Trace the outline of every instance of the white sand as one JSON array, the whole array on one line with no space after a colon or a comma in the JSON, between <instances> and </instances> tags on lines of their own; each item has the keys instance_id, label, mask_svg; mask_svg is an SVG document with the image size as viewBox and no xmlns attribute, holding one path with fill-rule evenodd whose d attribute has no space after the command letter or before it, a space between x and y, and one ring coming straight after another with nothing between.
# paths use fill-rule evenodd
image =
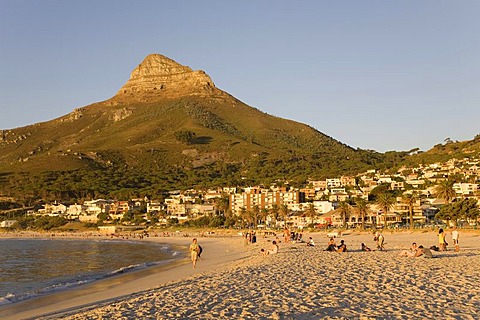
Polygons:
<instances>
[{"instance_id":1,"label":"white sand","mask_svg":"<svg viewBox=\"0 0 480 320\"><path fill-rule=\"evenodd\" d=\"M403 249L407 249L413 241L428 247L437 244L436 232L385 234L387 252L359 252L361 242L374 248L373 235L353 233L340 238L345 240L350 251L346 253L333 253L322 251L327 241L324 234L304 234L304 239L311 235L318 246L313 248L300 243L280 244L280 254L269 256L259 256L260 247L268 248L270 239L259 238L257 245L243 246L243 238L200 238L199 242L205 246L205 255L194 271L188 263L160 273L143 277L94 293L69 298L64 301L38 306L23 312L16 306L16 313L9 315L0 308L0 319L19 319L31 317L42 320L40 316L50 312L44 319L277 319L359 319L399 318L406 319L432 318L451 319L477 319L480 311L480 236L476 233L460 232L461 251L457 253L450 247L448 252L434 252L435 259L399 257L398 253Z\"/></svg>"}]
</instances>

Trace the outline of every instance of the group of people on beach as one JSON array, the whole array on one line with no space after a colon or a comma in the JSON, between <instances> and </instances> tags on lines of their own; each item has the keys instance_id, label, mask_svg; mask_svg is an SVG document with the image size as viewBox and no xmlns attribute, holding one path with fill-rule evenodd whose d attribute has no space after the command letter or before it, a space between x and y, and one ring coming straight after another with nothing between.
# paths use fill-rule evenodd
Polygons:
<instances>
[{"instance_id":1,"label":"group of people on beach","mask_svg":"<svg viewBox=\"0 0 480 320\"><path fill-rule=\"evenodd\" d=\"M438 234L438 241L439 245L438 247L438 251L447 251L447 248L448 244L446 240L446 231L442 228L440 228ZM459 250L459 233L455 226L452 232L451 231L451 235L454 247L454 250L458 252Z\"/></svg>"},{"instance_id":2,"label":"group of people on beach","mask_svg":"<svg viewBox=\"0 0 480 320\"><path fill-rule=\"evenodd\" d=\"M426 258L433 258L433 255L430 249L428 248L423 247L422 245L418 246L417 246L416 242L413 242L410 249L408 250L404 250L399 254L400 256L411 257L413 257L411 258L423 256Z\"/></svg>"},{"instance_id":3,"label":"group of people on beach","mask_svg":"<svg viewBox=\"0 0 480 320\"><path fill-rule=\"evenodd\" d=\"M302 232L297 232L293 231L288 228L285 228L284 231L284 242L287 243L295 241L296 242L303 242L303 238L302 240L303 235Z\"/></svg>"},{"instance_id":4,"label":"group of people on beach","mask_svg":"<svg viewBox=\"0 0 480 320\"><path fill-rule=\"evenodd\" d=\"M266 250L262 248L260 251L262 255L270 255L277 254L279 249L277 242L278 241L273 240L272 243L271 248L267 250Z\"/></svg>"},{"instance_id":5,"label":"group of people on beach","mask_svg":"<svg viewBox=\"0 0 480 320\"><path fill-rule=\"evenodd\" d=\"M344 240L343 239L340 241L340 245L337 246L333 237L331 237L328 242L327 247L325 250L325 251L334 252L347 252L347 247Z\"/></svg>"},{"instance_id":6,"label":"group of people on beach","mask_svg":"<svg viewBox=\"0 0 480 320\"><path fill-rule=\"evenodd\" d=\"M441 228L438 233L438 237L439 247L434 246L427 248L422 245L417 246L417 242L413 242L410 249L401 251L399 255L407 257L418 257L423 256L427 258L433 258L432 250L437 251L446 251L448 243L446 241L446 232ZM202 252L202 248L198 243L197 239L194 237L189 249L191 257L193 268L196 268L196 264ZM342 253L343 252L347 252L347 246L344 240L341 240L339 245L335 244L335 237L330 237L325 251ZM280 242L276 236L276 240L272 240L270 249L266 249L262 248L259 252L263 255L268 255L277 254L279 250L278 242ZM304 242L301 240L302 234L300 233L292 233L287 227L284 232L284 236L285 244L298 238L299 242ZM377 231L374 235L374 241L376 242L377 250L381 251L385 250L385 239L383 235ZM256 235L254 231L245 233L244 237L245 239L245 244L249 244L256 243ZM459 234L455 227L451 234L453 243L455 247L455 251L459 251ZM312 237L310 237L306 245L311 247L315 247L315 243ZM361 243L361 251L373 251L363 243Z\"/></svg>"},{"instance_id":7,"label":"group of people on beach","mask_svg":"<svg viewBox=\"0 0 480 320\"><path fill-rule=\"evenodd\" d=\"M438 232L438 247L434 245L429 248L426 248L422 245L417 246L417 242L413 242L410 249L401 251L399 254L400 256L411 257L418 257L422 256L426 258L433 258L432 250L435 251L447 251L448 244L446 240L446 231L441 227ZM459 233L455 226L454 229L451 233L454 246L454 249L457 253L459 250Z\"/></svg>"},{"instance_id":8,"label":"group of people on beach","mask_svg":"<svg viewBox=\"0 0 480 320\"><path fill-rule=\"evenodd\" d=\"M257 242L257 239L256 232L252 230L253 231L247 232L244 235L244 244L246 245L253 244Z\"/></svg>"}]
</instances>

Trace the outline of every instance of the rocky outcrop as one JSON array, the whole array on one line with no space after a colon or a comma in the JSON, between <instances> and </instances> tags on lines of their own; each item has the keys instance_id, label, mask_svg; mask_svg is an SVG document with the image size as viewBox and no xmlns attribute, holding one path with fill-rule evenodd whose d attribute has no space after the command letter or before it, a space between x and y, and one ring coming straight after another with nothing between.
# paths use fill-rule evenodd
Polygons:
<instances>
[{"instance_id":1,"label":"rocky outcrop","mask_svg":"<svg viewBox=\"0 0 480 320\"><path fill-rule=\"evenodd\" d=\"M114 112L110 115L109 116L109 120L114 120L112 121L116 122L120 121L132 115L133 111L129 109L125 108L122 109L113 111Z\"/></svg>"},{"instance_id":2,"label":"rocky outcrop","mask_svg":"<svg viewBox=\"0 0 480 320\"><path fill-rule=\"evenodd\" d=\"M147 101L152 100L158 97L166 98L193 95L211 95L216 89L210 77L204 71L194 71L190 68L179 64L173 60L159 54L150 54L132 72L130 78L124 86L119 90L114 98L125 100L134 100Z\"/></svg>"}]
</instances>

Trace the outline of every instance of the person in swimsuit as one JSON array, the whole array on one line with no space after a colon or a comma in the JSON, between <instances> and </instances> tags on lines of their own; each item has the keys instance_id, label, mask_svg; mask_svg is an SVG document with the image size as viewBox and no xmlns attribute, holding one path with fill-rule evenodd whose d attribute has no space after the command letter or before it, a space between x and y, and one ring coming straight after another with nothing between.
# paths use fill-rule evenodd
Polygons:
<instances>
[{"instance_id":1,"label":"person in swimsuit","mask_svg":"<svg viewBox=\"0 0 480 320\"><path fill-rule=\"evenodd\" d=\"M452 234L452 238L455 250L457 253L459 250L459 241L458 243L459 237L459 233L455 226L454 229L451 234Z\"/></svg>"},{"instance_id":2,"label":"person in swimsuit","mask_svg":"<svg viewBox=\"0 0 480 320\"><path fill-rule=\"evenodd\" d=\"M377 231L375 234L375 238L374 238L377 242L377 249L381 251L385 249L384 246L384 236Z\"/></svg>"},{"instance_id":3,"label":"person in swimsuit","mask_svg":"<svg viewBox=\"0 0 480 320\"><path fill-rule=\"evenodd\" d=\"M368 252L372 250L363 243L361 245L361 251L368 251Z\"/></svg>"},{"instance_id":4,"label":"person in swimsuit","mask_svg":"<svg viewBox=\"0 0 480 320\"><path fill-rule=\"evenodd\" d=\"M344 240L341 240L340 244L337 249L337 252L346 252L347 250L346 243L345 245Z\"/></svg>"},{"instance_id":5,"label":"person in swimsuit","mask_svg":"<svg viewBox=\"0 0 480 320\"><path fill-rule=\"evenodd\" d=\"M196 268L196 263L198 259L199 251L200 253L200 248L199 246L196 238L194 238L191 243L189 249L193 266L193 268Z\"/></svg>"},{"instance_id":6,"label":"person in swimsuit","mask_svg":"<svg viewBox=\"0 0 480 320\"><path fill-rule=\"evenodd\" d=\"M334 238L330 238L330 239L327 245L326 251L328 251L333 252L337 250Z\"/></svg>"},{"instance_id":7,"label":"person in swimsuit","mask_svg":"<svg viewBox=\"0 0 480 320\"><path fill-rule=\"evenodd\" d=\"M426 258L433 258L433 255L430 249L426 248L424 248L421 244L417 249L416 253L414 257L418 257L423 256Z\"/></svg>"},{"instance_id":8,"label":"person in swimsuit","mask_svg":"<svg viewBox=\"0 0 480 320\"><path fill-rule=\"evenodd\" d=\"M414 242L411 247L410 250L404 250L398 255L402 256L411 257L415 257L417 253L418 247L417 249L417 244Z\"/></svg>"},{"instance_id":9,"label":"person in swimsuit","mask_svg":"<svg viewBox=\"0 0 480 320\"><path fill-rule=\"evenodd\" d=\"M445 238L445 233L443 229L441 228L440 227L438 234L439 247L439 251L446 251L446 248L447 244Z\"/></svg>"}]
</instances>

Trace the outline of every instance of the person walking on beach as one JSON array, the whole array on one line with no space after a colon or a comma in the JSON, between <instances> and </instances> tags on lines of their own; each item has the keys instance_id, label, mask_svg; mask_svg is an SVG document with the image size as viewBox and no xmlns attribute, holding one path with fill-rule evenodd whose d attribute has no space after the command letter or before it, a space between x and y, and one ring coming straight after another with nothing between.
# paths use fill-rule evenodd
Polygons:
<instances>
[{"instance_id":1,"label":"person walking on beach","mask_svg":"<svg viewBox=\"0 0 480 320\"><path fill-rule=\"evenodd\" d=\"M445 237L446 236L444 230L441 228L440 227L438 234L439 247L439 251L444 251L448 250L446 249L447 245Z\"/></svg>"},{"instance_id":2,"label":"person walking on beach","mask_svg":"<svg viewBox=\"0 0 480 320\"><path fill-rule=\"evenodd\" d=\"M384 246L384 236L377 231L375 234L374 240L377 242L377 249L381 251L385 249Z\"/></svg>"},{"instance_id":3,"label":"person walking on beach","mask_svg":"<svg viewBox=\"0 0 480 320\"><path fill-rule=\"evenodd\" d=\"M190 245L189 249L193 266L193 268L196 268L196 264L200 250L200 246L199 246L196 238L193 238L192 242Z\"/></svg>"},{"instance_id":4,"label":"person walking on beach","mask_svg":"<svg viewBox=\"0 0 480 320\"><path fill-rule=\"evenodd\" d=\"M459 241L459 233L455 226L454 229L451 234L452 234L452 239L456 253L457 252L459 251L459 244L458 239Z\"/></svg>"},{"instance_id":5,"label":"person walking on beach","mask_svg":"<svg viewBox=\"0 0 480 320\"><path fill-rule=\"evenodd\" d=\"M284 243L286 243L290 242L291 233L289 229L286 227L285 226L284 233Z\"/></svg>"}]
</instances>

